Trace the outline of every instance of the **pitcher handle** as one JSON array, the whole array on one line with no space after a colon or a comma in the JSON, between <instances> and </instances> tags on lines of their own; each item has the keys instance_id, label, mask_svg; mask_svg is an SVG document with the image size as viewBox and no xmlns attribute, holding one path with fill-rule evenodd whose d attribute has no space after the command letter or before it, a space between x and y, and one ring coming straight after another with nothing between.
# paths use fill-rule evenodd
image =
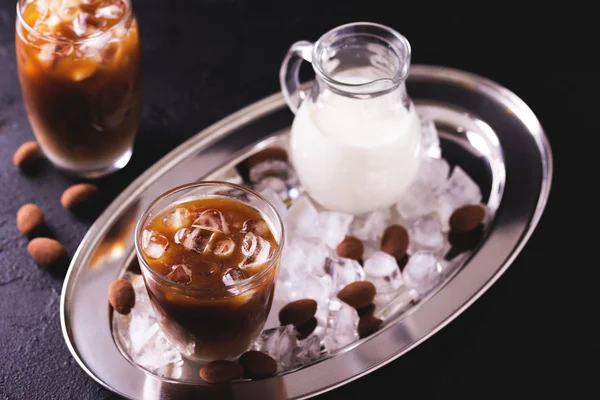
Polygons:
<instances>
[{"instance_id":1,"label":"pitcher handle","mask_svg":"<svg viewBox=\"0 0 600 400\"><path fill-rule=\"evenodd\" d=\"M306 97L306 93L300 87L299 72L302 61L307 61L312 63L312 52L314 44L307 41L298 41L291 46L286 55L281 66L279 76L281 88L286 102L293 113L295 114L303 101Z\"/></svg>"}]
</instances>

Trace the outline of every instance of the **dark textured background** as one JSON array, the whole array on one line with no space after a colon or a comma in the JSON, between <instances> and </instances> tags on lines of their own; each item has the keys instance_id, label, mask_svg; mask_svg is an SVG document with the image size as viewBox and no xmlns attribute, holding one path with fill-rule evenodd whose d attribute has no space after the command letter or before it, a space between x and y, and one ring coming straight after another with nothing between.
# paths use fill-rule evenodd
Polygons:
<instances>
[{"instance_id":1,"label":"dark textured background","mask_svg":"<svg viewBox=\"0 0 600 400\"><path fill-rule=\"evenodd\" d=\"M546 16L546 9L530 10L523 2L480 2L490 10L477 16L450 4L456 15L431 15L437 7L429 1L419 15L410 10L395 11L375 0L327 6L328 2L279 2L269 7L259 1L205 0L134 0L141 27L145 61L145 104L140 133L132 161L124 170L99 182L105 204L139 174L175 146L215 121L279 89L277 75L283 55L291 43L300 39L316 40L320 34L339 24L363 19L390 25L408 37L413 47L413 62L452 66L488 77L513 90L532 107L548 133L555 157L555 178L547 210L534 236L511 268L479 301L445 329L397 361L321 398L355 398L362 394L396 391L398 398L510 398L558 396L578 399L584 393L597 393L596 367L600 349L600 331L595 326L599 267L590 250L597 240L592 230L598 211L583 195L595 182L591 141L598 133L591 122L598 64L588 54L585 38L592 37L592 23L583 9L570 16L571 3L562 3L560 17ZM20 236L15 226L15 212L25 202L40 204L57 239L63 242L72 255L91 222L77 219L59 205L60 193L74 181L45 164L35 176L24 176L12 166L12 154L19 144L33 137L21 101L14 57L14 0L0 0L0 399L106 399L114 397L91 380L75 363L63 342L59 320L60 292L64 271L52 274L40 269L26 254L27 239Z\"/></svg>"}]
</instances>

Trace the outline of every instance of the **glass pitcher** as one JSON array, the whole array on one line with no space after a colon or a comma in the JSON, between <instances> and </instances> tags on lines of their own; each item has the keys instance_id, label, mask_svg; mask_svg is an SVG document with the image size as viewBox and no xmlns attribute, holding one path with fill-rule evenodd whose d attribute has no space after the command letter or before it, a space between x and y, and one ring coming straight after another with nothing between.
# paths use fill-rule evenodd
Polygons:
<instances>
[{"instance_id":1,"label":"glass pitcher","mask_svg":"<svg viewBox=\"0 0 600 400\"><path fill-rule=\"evenodd\" d=\"M280 81L285 100L295 115L290 137L290 156L302 183L310 196L327 209L354 214L359 214L392 205L399 199L415 177L420 164L421 125L413 104L406 92L405 82L409 71L411 51L409 43L405 37L388 27L372 23L353 23L338 27L326 33L315 43L300 41L291 46L281 66ZM309 93L304 91L299 82L298 72L303 59L312 64L316 77Z\"/></svg>"}]
</instances>

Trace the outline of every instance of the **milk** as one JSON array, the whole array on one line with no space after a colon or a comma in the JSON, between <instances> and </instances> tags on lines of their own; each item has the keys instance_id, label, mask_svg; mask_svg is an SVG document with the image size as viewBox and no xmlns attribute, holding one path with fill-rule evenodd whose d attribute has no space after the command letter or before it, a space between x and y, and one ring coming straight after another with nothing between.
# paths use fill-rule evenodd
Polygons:
<instances>
[{"instance_id":1,"label":"milk","mask_svg":"<svg viewBox=\"0 0 600 400\"><path fill-rule=\"evenodd\" d=\"M396 90L387 94L367 99L359 99L348 97L329 91L321 92L316 101L303 101L295 117L291 131L291 159L302 183L311 197L326 208L347 213L358 214L389 206L396 202L409 186L416 175L420 160L421 125L413 104L406 108L407 98L399 98L405 90Z\"/></svg>"}]
</instances>

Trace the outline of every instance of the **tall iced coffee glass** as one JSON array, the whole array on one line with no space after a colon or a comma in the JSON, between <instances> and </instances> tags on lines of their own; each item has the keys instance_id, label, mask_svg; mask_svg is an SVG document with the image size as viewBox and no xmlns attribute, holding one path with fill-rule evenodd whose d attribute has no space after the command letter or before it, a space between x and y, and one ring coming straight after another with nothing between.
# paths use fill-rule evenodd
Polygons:
<instances>
[{"instance_id":1,"label":"tall iced coffee glass","mask_svg":"<svg viewBox=\"0 0 600 400\"><path fill-rule=\"evenodd\" d=\"M150 299L161 327L169 339L185 357L197 361L207 361L236 358L250 347L263 328L271 307L284 238L283 225L273 206L255 192L227 182L202 182L176 188L156 199L141 217L137 225L135 237L136 251Z\"/></svg>"},{"instance_id":2,"label":"tall iced coffee glass","mask_svg":"<svg viewBox=\"0 0 600 400\"><path fill-rule=\"evenodd\" d=\"M47 158L57 167L71 174L91 178L102 176L124 167L131 157L133 141L139 126L142 93L141 56L137 22L132 11L130 0L20 0L17 5L16 48L19 77L25 104L32 129Z\"/></svg>"}]
</instances>

